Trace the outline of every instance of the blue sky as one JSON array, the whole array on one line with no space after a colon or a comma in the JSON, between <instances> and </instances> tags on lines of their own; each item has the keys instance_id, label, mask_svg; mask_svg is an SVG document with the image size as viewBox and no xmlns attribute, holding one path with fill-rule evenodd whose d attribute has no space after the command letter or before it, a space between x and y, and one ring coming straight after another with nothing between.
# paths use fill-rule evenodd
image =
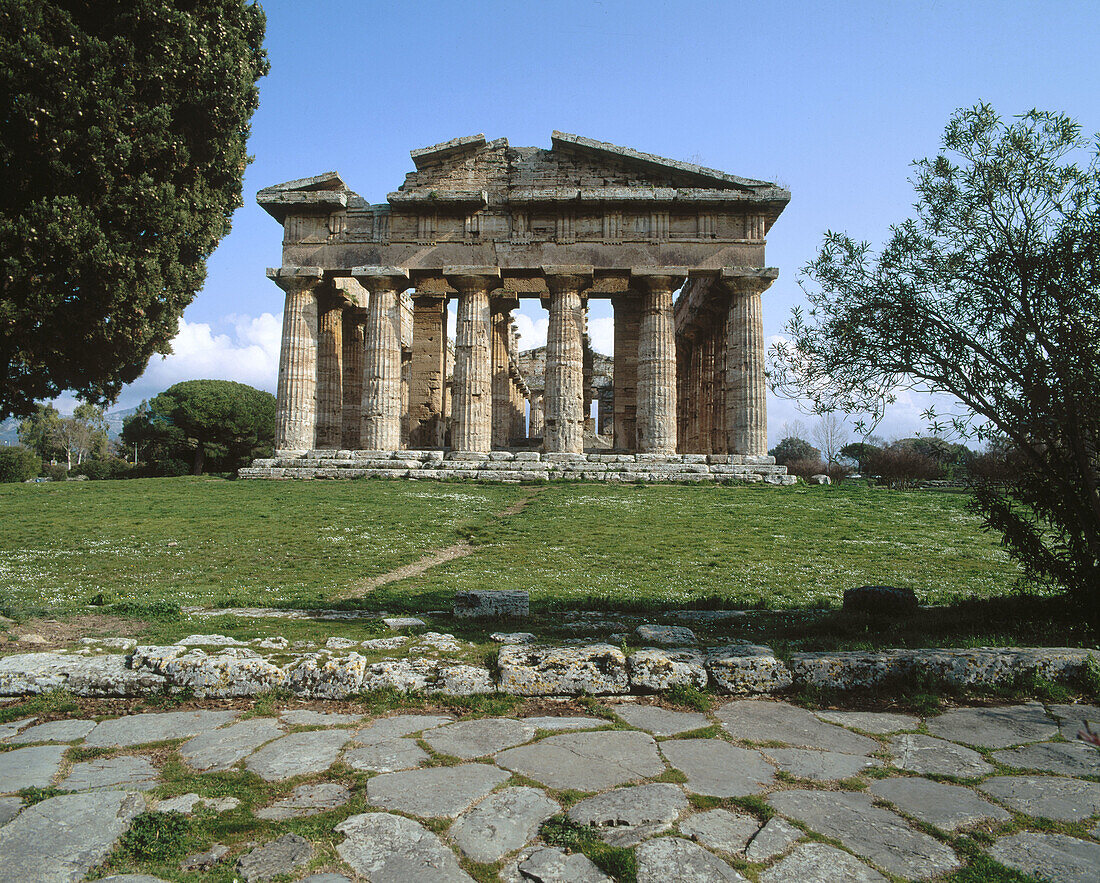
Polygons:
<instances>
[{"instance_id":1,"label":"blue sky","mask_svg":"<svg viewBox=\"0 0 1100 883\"><path fill-rule=\"evenodd\" d=\"M271 74L260 81L261 105L253 120L243 206L210 263L206 286L186 311L173 356L155 362L118 402L128 408L179 380L202 376L234 378L275 391L281 292L264 277L265 267L280 264L280 229L255 203L255 192L265 185L336 169L356 192L379 202L413 169L408 150L477 132L516 144L549 147L551 130L558 129L781 184L792 190L792 202L768 235L768 261L782 276L765 296L765 333L777 335L800 297L798 270L814 253L826 229L839 229L876 243L911 210L910 162L934 152L951 111L984 99L1006 116L1035 107L1065 111L1091 132L1100 130L1100 4L1092 2L736 2L714 3L596 0L585 2L419 2L272 0L266 3ZM889 413L880 434L896 438L921 428L922 401L901 402ZM533 301L521 320L525 346L539 345L546 317ZM594 304L591 322L597 345L610 343L608 307ZM789 402L770 402L772 444L782 424L799 416Z\"/></svg>"}]
</instances>

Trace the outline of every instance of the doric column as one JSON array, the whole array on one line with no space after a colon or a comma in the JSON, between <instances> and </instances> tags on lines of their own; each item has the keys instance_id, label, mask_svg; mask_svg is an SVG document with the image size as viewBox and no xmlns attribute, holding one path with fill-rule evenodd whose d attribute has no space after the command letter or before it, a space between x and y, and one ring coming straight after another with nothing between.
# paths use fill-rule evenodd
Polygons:
<instances>
[{"instance_id":1,"label":"doric column","mask_svg":"<svg viewBox=\"0 0 1100 883\"><path fill-rule=\"evenodd\" d=\"M544 450L555 453L583 453L584 427L583 398L583 320L582 293L591 283L591 269L545 267L544 271L550 292L549 321L546 357L544 429Z\"/></svg>"},{"instance_id":2,"label":"doric column","mask_svg":"<svg viewBox=\"0 0 1100 883\"><path fill-rule=\"evenodd\" d=\"M445 359L445 338L446 300L443 296L418 293L413 299L413 329L409 408L410 424L410 447L414 449L437 449L443 447L446 420L444 415Z\"/></svg>"},{"instance_id":3,"label":"doric column","mask_svg":"<svg viewBox=\"0 0 1100 883\"><path fill-rule=\"evenodd\" d=\"M401 363L399 294L409 286L407 271L394 267L358 267L353 270L353 276L369 293L364 334L364 363L361 411L362 445L366 450L395 450L401 447Z\"/></svg>"},{"instance_id":4,"label":"doric column","mask_svg":"<svg viewBox=\"0 0 1100 883\"><path fill-rule=\"evenodd\" d=\"M700 388L698 450L704 453L716 453L714 446L714 391L715 353L715 331L713 326L709 326L702 331L701 339L696 342L700 353L699 390Z\"/></svg>"},{"instance_id":5,"label":"doric column","mask_svg":"<svg viewBox=\"0 0 1100 883\"><path fill-rule=\"evenodd\" d=\"M364 336L365 310L358 307L347 307L343 313L343 413L341 439L341 447L350 450L361 449L361 407L363 376Z\"/></svg>"},{"instance_id":6,"label":"doric column","mask_svg":"<svg viewBox=\"0 0 1100 883\"><path fill-rule=\"evenodd\" d=\"M529 420L528 437L533 438L541 438L544 434L543 403L543 391L539 390L533 390L529 395L530 411Z\"/></svg>"},{"instance_id":7,"label":"doric column","mask_svg":"<svg viewBox=\"0 0 1100 883\"><path fill-rule=\"evenodd\" d=\"M644 291L639 337L637 427L639 452L673 454L677 449L676 358L673 313L673 292L683 284L686 274L662 269L653 271L635 270L632 275L641 285Z\"/></svg>"},{"instance_id":8,"label":"doric column","mask_svg":"<svg viewBox=\"0 0 1100 883\"><path fill-rule=\"evenodd\" d=\"M324 277L321 267L284 267L267 270L267 275L286 293L284 311L277 393L275 450L310 450L315 444L318 319L316 290Z\"/></svg>"},{"instance_id":9,"label":"doric column","mask_svg":"<svg viewBox=\"0 0 1100 883\"><path fill-rule=\"evenodd\" d=\"M613 297L614 323L613 382L614 446L618 450L633 451L637 448L636 427L636 404L638 349L641 297L635 293Z\"/></svg>"},{"instance_id":10,"label":"doric column","mask_svg":"<svg viewBox=\"0 0 1100 883\"><path fill-rule=\"evenodd\" d=\"M750 455L765 455L767 450L765 351L762 318L762 293L771 283L771 278L748 276L727 278L723 270L723 278L732 289L727 328L726 365L726 410L727 442L729 452Z\"/></svg>"},{"instance_id":11,"label":"doric column","mask_svg":"<svg viewBox=\"0 0 1100 883\"><path fill-rule=\"evenodd\" d=\"M500 268L480 267L446 267L444 272L449 284L458 291L458 304L452 413L452 447L455 451L488 452L492 446L492 364L489 292L499 287Z\"/></svg>"},{"instance_id":12,"label":"doric column","mask_svg":"<svg viewBox=\"0 0 1100 883\"><path fill-rule=\"evenodd\" d=\"M509 341L511 330L511 311L519 304L514 298L493 298L491 302L492 344L492 447L497 448L507 448L512 431L513 418L511 404L511 387Z\"/></svg>"},{"instance_id":13,"label":"doric column","mask_svg":"<svg viewBox=\"0 0 1100 883\"><path fill-rule=\"evenodd\" d=\"M342 440L343 384L343 314L346 301L336 292L325 292L319 298L320 315L319 322L317 385L317 410L315 447L319 449L339 449Z\"/></svg>"}]
</instances>

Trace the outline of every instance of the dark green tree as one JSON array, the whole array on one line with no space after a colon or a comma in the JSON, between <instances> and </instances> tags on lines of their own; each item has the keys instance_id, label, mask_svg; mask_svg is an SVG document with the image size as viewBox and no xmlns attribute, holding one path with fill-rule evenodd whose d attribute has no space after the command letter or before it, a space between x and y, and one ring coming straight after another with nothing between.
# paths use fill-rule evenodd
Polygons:
<instances>
[{"instance_id":1,"label":"dark green tree","mask_svg":"<svg viewBox=\"0 0 1100 883\"><path fill-rule=\"evenodd\" d=\"M1019 457L1019 467L1008 481L981 486L975 500L988 526L1001 532L1005 546L1030 572L1052 578L1076 594L1095 616L1100 585L1100 189L1100 144L1083 139L1080 126L1062 114L1033 111L1007 122L985 104L956 112L945 129L942 154L915 163L916 216L895 227L880 254L841 233L827 233L820 255L805 268L809 315L796 310L783 341L772 349L773 382L778 391L810 397L818 410L870 413L877 421L898 387L931 390L952 394L964 408L949 421L962 437L1002 436ZM930 411L933 433L947 423Z\"/></svg>"},{"instance_id":2,"label":"dark green tree","mask_svg":"<svg viewBox=\"0 0 1100 883\"><path fill-rule=\"evenodd\" d=\"M174 465L182 461L189 463L192 474L201 474L207 465L222 471L235 470L257 456L270 451L274 441L275 398L270 394L236 382L221 380L194 380L177 384L155 397L125 421L121 438L129 445L137 444L144 460L160 466L159 472L171 474L181 471Z\"/></svg>"},{"instance_id":3,"label":"dark green tree","mask_svg":"<svg viewBox=\"0 0 1100 883\"><path fill-rule=\"evenodd\" d=\"M239 0L132 0L110 4L97 0L5 0L0 6L0 161L5 182L0 191L0 416L31 414L36 399L52 398L67 388L89 402L107 403L143 371L153 353L167 353L180 316L204 281L206 260L229 229L231 213L240 205L249 121L258 101L257 80L269 69L262 43L266 19L259 6Z\"/></svg>"},{"instance_id":4,"label":"dark green tree","mask_svg":"<svg viewBox=\"0 0 1100 883\"><path fill-rule=\"evenodd\" d=\"M61 421L60 414L54 406L49 404L36 404L31 414L21 421L18 428L18 436L21 444L33 451L43 462L50 462L63 454L58 439Z\"/></svg>"},{"instance_id":5,"label":"dark green tree","mask_svg":"<svg viewBox=\"0 0 1100 883\"><path fill-rule=\"evenodd\" d=\"M774 448L769 451L769 455L775 458L777 464L784 465L798 461L821 461L821 452L807 441L797 437L785 437Z\"/></svg>"}]
</instances>

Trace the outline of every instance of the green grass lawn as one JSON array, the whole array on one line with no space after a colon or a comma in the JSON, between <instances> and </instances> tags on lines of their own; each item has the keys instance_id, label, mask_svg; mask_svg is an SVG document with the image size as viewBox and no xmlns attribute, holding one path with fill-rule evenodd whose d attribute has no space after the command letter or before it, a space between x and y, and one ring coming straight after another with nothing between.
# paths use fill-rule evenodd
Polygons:
<instances>
[{"instance_id":1,"label":"green grass lawn","mask_svg":"<svg viewBox=\"0 0 1100 883\"><path fill-rule=\"evenodd\" d=\"M561 605L636 608L702 605L775 608L838 605L845 588L872 582L912 587L925 604L999 595L1015 589L1021 573L966 509L964 496L861 488L630 486L558 483L543 487L389 481L307 482L251 482L182 478L2 486L0 490L0 595L8 608L40 608L61 612L84 606L100 592L106 601L168 599L183 605L224 606L321 605L342 597L359 582L466 538L476 544L476 552L370 594L359 604L381 608L419 603L445 607L452 591L462 588L529 589L536 609ZM530 492L535 494L519 514L501 518L500 511Z\"/></svg>"}]
</instances>

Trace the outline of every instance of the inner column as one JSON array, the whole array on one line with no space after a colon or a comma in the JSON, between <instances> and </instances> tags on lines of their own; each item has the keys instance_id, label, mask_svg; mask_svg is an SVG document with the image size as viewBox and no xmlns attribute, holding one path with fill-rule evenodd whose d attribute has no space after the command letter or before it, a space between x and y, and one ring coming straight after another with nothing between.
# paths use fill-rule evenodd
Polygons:
<instances>
[{"instance_id":1,"label":"inner column","mask_svg":"<svg viewBox=\"0 0 1100 883\"><path fill-rule=\"evenodd\" d=\"M365 310L358 307L347 307L343 314L343 411L341 441L341 448L349 450L361 449L361 409L363 374Z\"/></svg>"},{"instance_id":2,"label":"inner column","mask_svg":"<svg viewBox=\"0 0 1100 883\"><path fill-rule=\"evenodd\" d=\"M491 300L492 326L492 447L502 449L507 447L512 431L513 420L511 403L512 383L509 371L510 367L509 339L511 334L511 312L518 304L517 300L506 298L495 298Z\"/></svg>"},{"instance_id":3,"label":"inner column","mask_svg":"<svg viewBox=\"0 0 1100 883\"><path fill-rule=\"evenodd\" d=\"M407 271L391 267L365 267L354 269L353 276L370 292L364 334L364 356L363 389L361 409L362 445L366 450L396 450L401 448L401 377L400 310L398 295L409 286Z\"/></svg>"},{"instance_id":4,"label":"inner column","mask_svg":"<svg viewBox=\"0 0 1100 883\"><path fill-rule=\"evenodd\" d=\"M546 269L546 280L550 293L549 323L546 356L544 431L544 451L551 453L583 453L584 427L583 398L583 312L581 291L592 282L589 274L553 272Z\"/></svg>"},{"instance_id":5,"label":"inner column","mask_svg":"<svg viewBox=\"0 0 1100 883\"><path fill-rule=\"evenodd\" d=\"M318 349L317 395L316 448L334 450L340 447L342 440L343 394L343 325L344 299L334 290L325 292L319 299L320 311Z\"/></svg>"},{"instance_id":6,"label":"inner column","mask_svg":"<svg viewBox=\"0 0 1100 883\"><path fill-rule=\"evenodd\" d=\"M676 353L673 314L673 293L683 282L684 276L633 271L644 289L639 337L637 430L639 452L671 455L677 452L676 369Z\"/></svg>"},{"instance_id":7,"label":"inner column","mask_svg":"<svg viewBox=\"0 0 1100 883\"><path fill-rule=\"evenodd\" d=\"M492 446L492 363L489 291L499 286L500 268L445 268L444 273L450 285L459 292L457 318L452 416L452 447L455 451L472 452L489 452Z\"/></svg>"},{"instance_id":8,"label":"inner column","mask_svg":"<svg viewBox=\"0 0 1100 883\"><path fill-rule=\"evenodd\" d=\"M413 299L413 332L410 389L410 449L438 449L444 446L445 422L444 418L445 354L445 298L439 295L429 295L418 292Z\"/></svg>"},{"instance_id":9,"label":"inner column","mask_svg":"<svg viewBox=\"0 0 1100 883\"><path fill-rule=\"evenodd\" d=\"M636 427L638 340L640 316L640 295L633 293L612 298L614 318L613 389L613 423L614 449L624 451L635 451L637 446Z\"/></svg>"}]
</instances>

